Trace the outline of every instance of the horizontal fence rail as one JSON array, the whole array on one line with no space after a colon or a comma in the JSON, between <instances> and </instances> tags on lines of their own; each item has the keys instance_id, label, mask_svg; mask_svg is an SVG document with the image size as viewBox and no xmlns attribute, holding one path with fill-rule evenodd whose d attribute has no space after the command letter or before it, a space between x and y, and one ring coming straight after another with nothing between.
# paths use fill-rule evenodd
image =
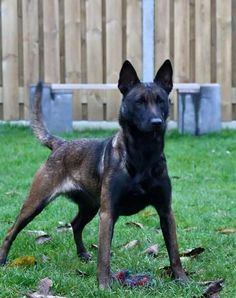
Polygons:
<instances>
[{"instance_id":1,"label":"horizontal fence rail","mask_svg":"<svg viewBox=\"0 0 236 298\"><path fill-rule=\"evenodd\" d=\"M0 119L5 120L29 119L29 86L36 83L40 79L47 83L64 84L117 84L119 71L124 60L129 59L135 67L142 80L143 65L143 25L143 0L49 0L0 0ZM174 82L179 83L221 83L222 100L221 105L222 120L231 120L236 118L236 1L230 0L153 0L154 32L153 50L154 56L153 68L155 72L166 58L171 58L174 69ZM118 90L98 90L84 88L84 90L73 90L73 120L85 120L97 118L104 120L115 120L117 116L121 97ZM171 117L176 118L176 95L172 94L174 109ZM88 110L88 101L94 107ZM103 119L105 114L107 119Z\"/></svg>"}]
</instances>

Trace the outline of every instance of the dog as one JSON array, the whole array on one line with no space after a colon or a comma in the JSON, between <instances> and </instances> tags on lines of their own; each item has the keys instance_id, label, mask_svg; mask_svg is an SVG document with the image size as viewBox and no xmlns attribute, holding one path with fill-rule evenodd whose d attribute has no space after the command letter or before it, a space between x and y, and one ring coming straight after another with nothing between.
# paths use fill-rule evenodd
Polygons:
<instances>
[{"instance_id":1,"label":"dog","mask_svg":"<svg viewBox=\"0 0 236 298\"><path fill-rule=\"evenodd\" d=\"M169 95L173 86L173 72L171 63L168 59L162 64L152 83L141 83L135 70L131 63L126 60L120 71L118 83L118 87L123 96L119 114L120 131L114 136L104 140L90 139L83 139L68 141L64 140L49 133L43 122L41 104L43 84L39 81L35 93L31 125L34 133L41 143L52 151L48 159L40 168L35 175L30 192L16 220L4 240L0 250L0 265L5 264L9 250L18 233L30 222L51 202L59 195L65 195L78 205L79 211L71 223L78 256L86 262L91 258L85 247L82 238L82 232L86 224L90 222L100 209L99 237L97 271L97 279L100 288L107 288L111 283L110 256L111 242L115 223L120 215L132 215L150 205L156 209L160 219L160 223L169 257L171 269L176 280L186 281L187 277L181 263L178 250L175 221L171 206L171 183L168 173L164 149L164 139L169 108Z\"/></svg>"}]
</instances>

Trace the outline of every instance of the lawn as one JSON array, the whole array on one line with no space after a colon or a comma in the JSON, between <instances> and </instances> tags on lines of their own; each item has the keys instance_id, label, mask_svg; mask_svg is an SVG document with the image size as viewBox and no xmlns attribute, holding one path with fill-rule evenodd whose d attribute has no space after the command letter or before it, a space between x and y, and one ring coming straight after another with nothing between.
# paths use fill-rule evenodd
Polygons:
<instances>
[{"instance_id":1,"label":"lawn","mask_svg":"<svg viewBox=\"0 0 236 298\"><path fill-rule=\"evenodd\" d=\"M198 137L186 136L181 136L174 132L169 132L166 139L166 154L168 162L169 173L172 178L173 190L173 207L176 216L179 245L181 252L191 248L200 247L206 248L204 252L195 258L184 258L183 263L186 270L191 273L190 282L185 286L177 284L167 276L163 276L160 269L168 264L168 258L159 225L159 220L151 207L131 217L121 217L116 226L112 248L112 270L127 269L133 272L149 272L156 278L156 285L150 288L123 288L115 283L110 290L102 291L97 288L96 279L96 264L97 250L90 246L97 243L98 225L98 216L84 229L85 241L93 257L90 263L84 264L77 258L72 233L69 231L58 233L56 229L59 221L69 223L77 211L74 204L61 197L48 206L18 237L14 243L9 255L9 262L21 256L34 256L37 262L36 266L20 267L0 267L0 297L24 297L27 293L36 291L40 280L47 277L53 280L53 292L59 296L76 297L184 297L200 297L204 289L198 282L224 278L225 282L220 297L235 297L236 289L236 233L222 234L217 230L221 228L236 228L236 131L225 131L221 133ZM31 184L32 177L39 166L48 156L49 150L39 145L28 128L16 127L1 125L0 130L0 192L1 196L0 213L0 242L15 218ZM43 230L52 237L51 241L40 245L35 243L35 236L29 236L25 230ZM98 132L90 131L68 134L68 138L109 136L112 132L106 131ZM148 246L158 243L160 252L155 259L142 253ZM126 251L121 245L135 239L139 240L140 244ZM132 225L126 225L127 221L133 221L143 224L143 229ZM87 277L78 275L77 269L87 273Z\"/></svg>"}]
</instances>

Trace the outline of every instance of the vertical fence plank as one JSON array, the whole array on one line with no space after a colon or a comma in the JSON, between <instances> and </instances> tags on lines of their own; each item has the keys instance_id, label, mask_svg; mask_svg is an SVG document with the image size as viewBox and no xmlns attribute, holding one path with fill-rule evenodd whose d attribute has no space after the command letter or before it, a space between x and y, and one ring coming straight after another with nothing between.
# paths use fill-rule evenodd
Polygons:
<instances>
[{"instance_id":1,"label":"vertical fence plank","mask_svg":"<svg viewBox=\"0 0 236 298\"><path fill-rule=\"evenodd\" d=\"M17 17L17 0L1 0L2 38L2 57L3 79L3 99L4 103L3 106L4 120L18 120L19 118L18 90L18 40Z\"/></svg>"},{"instance_id":2,"label":"vertical fence plank","mask_svg":"<svg viewBox=\"0 0 236 298\"><path fill-rule=\"evenodd\" d=\"M77 83L81 82L81 43L80 20L80 1L76 0L71 0L69 1L65 1L64 6L65 4L65 66L66 70L65 73L66 77L65 79L66 83Z\"/></svg>"},{"instance_id":3,"label":"vertical fence plank","mask_svg":"<svg viewBox=\"0 0 236 298\"><path fill-rule=\"evenodd\" d=\"M24 67L24 90L25 88L24 97L24 109L25 119L29 119L28 89L29 85L38 81L39 77L39 44L38 42L39 38L38 15L38 2L33 0L22 0L23 30L23 45Z\"/></svg>"},{"instance_id":4,"label":"vertical fence plank","mask_svg":"<svg viewBox=\"0 0 236 298\"><path fill-rule=\"evenodd\" d=\"M171 26L170 19L170 1L173 1L171 0L159 0L155 2L155 53L154 57L155 61L155 71L159 68L164 61L165 59L169 59L171 54L170 53L170 24Z\"/></svg>"},{"instance_id":5,"label":"vertical fence plank","mask_svg":"<svg viewBox=\"0 0 236 298\"><path fill-rule=\"evenodd\" d=\"M118 80L118 76L122 63L122 5L121 1L113 0L106 0L106 83L116 83Z\"/></svg>"},{"instance_id":6,"label":"vertical fence plank","mask_svg":"<svg viewBox=\"0 0 236 298\"><path fill-rule=\"evenodd\" d=\"M236 1L233 0L232 3L232 87L236 87L236 16Z\"/></svg>"},{"instance_id":7,"label":"vertical fence plank","mask_svg":"<svg viewBox=\"0 0 236 298\"><path fill-rule=\"evenodd\" d=\"M190 70L189 65L190 63L189 50L189 0L176 0L175 3L175 17L174 15L175 20L174 43L175 41L174 50L174 57L175 65L174 69L175 75L175 82L189 82Z\"/></svg>"},{"instance_id":8,"label":"vertical fence plank","mask_svg":"<svg viewBox=\"0 0 236 298\"><path fill-rule=\"evenodd\" d=\"M88 120L93 120L97 121L104 120L103 117L103 104L105 95L105 91L103 90L92 90L87 92L87 97L89 98L88 103Z\"/></svg>"},{"instance_id":9,"label":"vertical fence plank","mask_svg":"<svg viewBox=\"0 0 236 298\"><path fill-rule=\"evenodd\" d=\"M190 37L189 44L189 48L190 46L189 53L189 61L190 65L189 66L189 78L190 82L195 82L196 77L195 72L196 46L196 35L195 10L195 0L190 0L190 9L189 14L190 20L189 27L190 25L189 32L189 39Z\"/></svg>"},{"instance_id":10,"label":"vertical fence plank","mask_svg":"<svg viewBox=\"0 0 236 298\"><path fill-rule=\"evenodd\" d=\"M2 87L3 74L2 69L2 11L1 0L0 1L0 87ZM1 103L1 99L0 101Z\"/></svg>"},{"instance_id":11,"label":"vertical fence plank","mask_svg":"<svg viewBox=\"0 0 236 298\"><path fill-rule=\"evenodd\" d=\"M196 15L195 13L196 21L195 23L196 27L195 31L196 33L196 61L195 65L196 73L196 82L203 83L210 82L211 78L211 62L210 64L211 58L210 59L211 49L211 1L199 0L195 2L195 9Z\"/></svg>"},{"instance_id":12,"label":"vertical fence plank","mask_svg":"<svg viewBox=\"0 0 236 298\"><path fill-rule=\"evenodd\" d=\"M216 31L217 37L217 69L216 67L217 75L217 82L221 84L222 111L222 120L226 121L232 119L232 102L231 98L232 76L232 62L231 58L232 50L232 18L231 11L232 5L231 0L227 1L221 0L217 0L216 5L216 11L217 27Z\"/></svg>"},{"instance_id":13,"label":"vertical fence plank","mask_svg":"<svg viewBox=\"0 0 236 298\"><path fill-rule=\"evenodd\" d=\"M43 1L43 19L44 41L44 76L45 82L50 83L54 82L55 83L60 83L60 54L59 31L59 4L58 0L51 0L49 1Z\"/></svg>"},{"instance_id":14,"label":"vertical fence plank","mask_svg":"<svg viewBox=\"0 0 236 298\"><path fill-rule=\"evenodd\" d=\"M80 1L76 0L73 0L64 2L65 22L65 83L77 83L81 82L81 34L80 5ZM79 96L79 94L76 90L73 94L73 119L79 119L82 115L82 111L81 102Z\"/></svg>"},{"instance_id":15,"label":"vertical fence plank","mask_svg":"<svg viewBox=\"0 0 236 298\"><path fill-rule=\"evenodd\" d=\"M101 83L103 79L103 69L102 60L103 56L102 51L102 0L86 0L86 14L88 17L86 18L87 30L87 79L88 83Z\"/></svg>"},{"instance_id":16,"label":"vertical fence plank","mask_svg":"<svg viewBox=\"0 0 236 298\"><path fill-rule=\"evenodd\" d=\"M126 48L127 59L129 59L133 64L141 80L142 78L142 24L142 1L138 0L127 0L126 27L126 42L127 50Z\"/></svg>"},{"instance_id":17,"label":"vertical fence plank","mask_svg":"<svg viewBox=\"0 0 236 298\"><path fill-rule=\"evenodd\" d=\"M116 121L118 120L119 106L120 108L121 99L121 95L119 91L117 90L107 90L105 94L106 114L106 120L109 121Z\"/></svg>"}]
</instances>

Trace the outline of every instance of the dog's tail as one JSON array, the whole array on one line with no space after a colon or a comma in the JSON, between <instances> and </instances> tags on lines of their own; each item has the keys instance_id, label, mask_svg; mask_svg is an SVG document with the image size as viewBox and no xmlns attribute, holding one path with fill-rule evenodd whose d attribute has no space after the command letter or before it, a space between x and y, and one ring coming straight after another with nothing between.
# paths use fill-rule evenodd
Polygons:
<instances>
[{"instance_id":1,"label":"dog's tail","mask_svg":"<svg viewBox=\"0 0 236 298\"><path fill-rule=\"evenodd\" d=\"M56 149L58 147L63 143L65 142L64 140L50 134L43 122L42 115L42 109L41 105L43 89L43 82L39 81L36 87L36 88L34 96L34 101L31 117L31 125L33 132L40 142L43 145L47 147L52 150Z\"/></svg>"}]
</instances>

